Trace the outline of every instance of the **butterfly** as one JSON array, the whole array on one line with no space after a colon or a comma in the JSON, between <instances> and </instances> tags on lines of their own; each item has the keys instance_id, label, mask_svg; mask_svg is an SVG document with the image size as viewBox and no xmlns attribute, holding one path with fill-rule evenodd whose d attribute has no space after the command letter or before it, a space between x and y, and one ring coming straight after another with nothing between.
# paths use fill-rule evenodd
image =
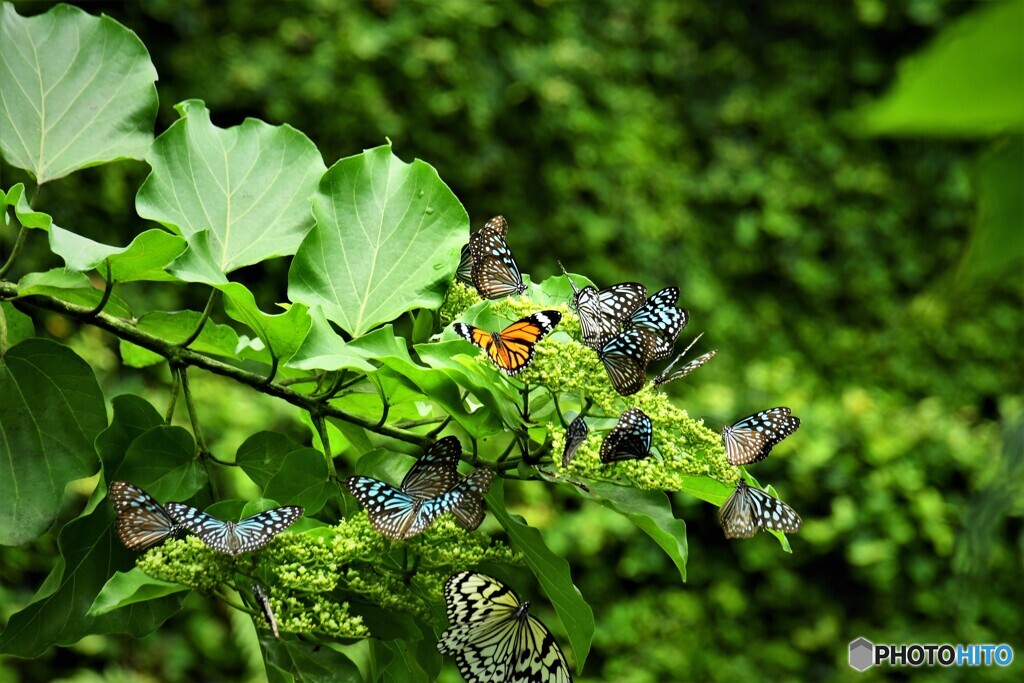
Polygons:
<instances>
[{"instance_id":1,"label":"butterfly","mask_svg":"<svg viewBox=\"0 0 1024 683\"><path fill-rule=\"evenodd\" d=\"M581 291L570 278L560 262L558 262L574 291L574 306L579 318L583 343L596 351L602 347L621 330L622 321L642 305L646 297L646 288L641 284L633 282L616 284L599 291L594 286L585 286Z\"/></svg>"},{"instance_id":2,"label":"butterfly","mask_svg":"<svg viewBox=\"0 0 1024 683\"><path fill-rule=\"evenodd\" d=\"M555 310L545 310L527 316L513 323L500 332L489 333L477 327L463 323L454 323L453 327L455 332L484 350L495 364L507 375L515 375L527 368L532 359L535 345L549 333L561 320L561 313Z\"/></svg>"},{"instance_id":3,"label":"butterfly","mask_svg":"<svg viewBox=\"0 0 1024 683\"><path fill-rule=\"evenodd\" d=\"M192 506L181 503L169 503L167 507L168 514L186 529L195 534L210 548L234 556L264 547L278 534L290 526L304 514L304 508L297 506L287 506L271 509L249 517L239 522L225 521L216 518Z\"/></svg>"},{"instance_id":4,"label":"butterfly","mask_svg":"<svg viewBox=\"0 0 1024 683\"><path fill-rule=\"evenodd\" d=\"M717 349L713 350L698 357L690 361L675 371L672 370L676 363L680 361L692 347L703 335L703 333L694 338L690 343L653 381L654 387L659 387L672 381L683 378L703 365L717 354Z\"/></svg>"},{"instance_id":5,"label":"butterfly","mask_svg":"<svg viewBox=\"0 0 1024 683\"><path fill-rule=\"evenodd\" d=\"M719 510L718 518L727 538L749 538L754 536L759 528L790 533L798 531L802 524L801 518L791 507L762 490L749 485L741 478L736 485L736 489Z\"/></svg>"},{"instance_id":6,"label":"butterfly","mask_svg":"<svg viewBox=\"0 0 1024 683\"><path fill-rule=\"evenodd\" d=\"M731 426L723 427L722 436L728 460L732 465L739 465L755 463L764 459L770 454L772 447L791 434L800 426L800 419L791 415L791 409L784 407L776 407L745 417Z\"/></svg>"},{"instance_id":7,"label":"butterfly","mask_svg":"<svg viewBox=\"0 0 1024 683\"><path fill-rule=\"evenodd\" d=\"M380 533L395 540L404 540L420 534L438 517L446 512L460 510L456 515L458 521L468 528L476 528L482 520L484 515L482 496L489 487L494 475L493 470L479 469L445 492L428 498L418 497L374 478L363 476L351 476L346 481L346 487L367 511L371 525Z\"/></svg>"},{"instance_id":8,"label":"butterfly","mask_svg":"<svg viewBox=\"0 0 1024 683\"><path fill-rule=\"evenodd\" d=\"M482 228L470 237L469 248L472 261L471 270L471 279L481 297L487 299L495 299L523 293L526 288L518 267L505 241L507 230L507 223L503 217L498 216L493 218Z\"/></svg>"},{"instance_id":9,"label":"butterfly","mask_svg":"<svg viewBox=\"0 0 1024 683\"><path fill-rule=\"evenodd\" d=\"M571 683L572 679L564 655L548 629L537 619L529 614L529 602L521 602L509 586L484 574L467 571L454 575L446 582L444 592L450 626L441 636L437 646L440 653L453 655L462 676L469 683L513 682L518 683Z\"/></svg>"},{"instance_id":10,"label":"butterfly","mask_svg":"<svg viewBox=\"0 0 1024 683\"><path fill-rule=\"evenodd\" d=\"M646 368L652 358L659 339L657 332L644 328L634 328L620 333L611 339L597 354L604 365L610 379L617 392L622 395L632 395L641 389L646 379Z\"/></svg>"},{"instance_id":11,"label":"butterfly","mask_svg":"<svg viewBox=\"0 0 1024 683\"><path fill-rule=\"evenodd\" d=\"M650 453L653 430L652 420L639 408L630 408L623 412L614 428L605 437L600 448L600 458L603 463L608 463L622 460L646 458Z\"/></svg>"},{"instance_id":12,"label":"butterfly","mask_svg":"<svg viewBox=\"0 0 1024 683\"><path fill-rule=\"evenodd\" d=\"M268 624L276 638L280 638L279 632L275 616L269 601L269 597L264 589L256 583L252 583L250 587L253 594Z\"/></svg>"},{"instance_id":13,"label":"butterfly","mask_svg":"<svg viewBox=\"0 0 1024 683\"><path fill-rule=\"evenodd\" d=\"M148 549L180 531L182 527L174 521L160 504L142 489L124 481L115 481L110 484L108 492L116 511L116 529L121 542L131 550L140 551Z\"/></svg>"},{"instance_id":14,"label":"butterfly","mask_svg":"<svg viewBox=\"0 0 1024 683\"><path fill-rule=\"evenodd\" d=\"M589 432L589 428L581 415L576 417L569 425L566 432L566 440L562 458L562 468L567 467L572 460L576 451L586 438Z\"/></svg>"},{"instance_id":15,"label":"butterfly","mask_svg":"<svg viewBox=\"0 0 1024 683\"><path fill-rule=\"evenodd\" d=\"M688 323L688 313L683 309L676 307L679 291L677 287L667 287L657 292L648 299L646 303L630 315L623 324L625 328L643 327L655 330L660 336L653 356L653 360L660 360L669 356L680 332Z\"/></svg>"},{"instance_id":16,"label":"butterfly","mask_svg":"<svg viewBox=\"0 0 1024 683\"><path fill-rule=\"evenodd\" d=\"M456 280L469 286L473 286L472 273L472 269L473 261L468 243L462 246L460 254L460 261L456 273Z\"/></svg>"}]
</instances>

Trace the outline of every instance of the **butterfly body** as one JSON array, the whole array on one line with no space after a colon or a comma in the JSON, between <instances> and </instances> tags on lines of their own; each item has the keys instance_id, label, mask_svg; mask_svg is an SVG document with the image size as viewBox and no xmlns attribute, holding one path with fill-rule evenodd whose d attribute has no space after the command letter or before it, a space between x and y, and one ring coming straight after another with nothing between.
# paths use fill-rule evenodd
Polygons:
<instances>
[{"instance_id":1,"label":"butterfly body","mask_svg":"<svg viewBox=\"0 0 1024 683\"><path fill-rule=\"evenodd\" d=\"M256 550L265 546L278 534L290 526L301 517L304 511L300 506L285 506L265 511L249 517L239 522L221 520L190 505L179 503L172 503L167 506L169 515L185 528L196 535L209 547L234 557L242 553Z\"/></svg>"},{"instance_id":2,"label":"butterfly body","mask_svg":"<svg viewBox=\"0 0 1024 683\"><path fill-rule=\"evenodd\" d=\"M749 486L744 479L740 479L733 493L719 509L718 518L727 538L751 538L761 529L773 530L785 533L794 533L802 527L802 520L793 508L760 489Z\"/></svg>"},{"instance_id":3,"label":"butterfly body","mask_svg":"<svg viewBox=\"0 0 1024 683\"><path fill-rule=\"evenodd\" d=\"M116 512L115 528L122 543L131 550L143 551L178 533L182 528L154 498L140 488L124 481L113 481L109 487L108 492Z\"/></svg>"},{"instance_id":4,"label":"butterfly body","mask_svg":"<svg viewBox=\"0 0 1024 683\"><path fill-rule=\"evenodd\" d=\"M632 395L641 389L646 380L646 369L654 354L659 338L656 332L643 328L634 328L620 333L611 339L597 354L602 362L615 389L620 395Z\"/></svg>"},{"instance_id":5,"label":"butterfly body","mask_svg":"<svg viewBox=\"0 0 1024 683\"><path fill-rule=\"evenodd\" d=\"M573 306L579 317L582 340L585 345L595 350L599 350L613 337L621 331L623 321L643 304L646 297L646 288L640 283L631 282L617 284L598 291L594 286L585 286L581 291L570 278L569 282L574 292Z\"/></svg>"},{"instance_id":6,"label":"butterfly body","mask_svg":"<svg viewBox=\"0 0 1024 683\"><path fill-rule=\"evenodd\" d=\"M630 459L642 459L649 456L652 441L653 425L649 417L638 408L630 408L622 413L615 427L606 436L601 445L600 458L603 463L607 463Z\"/></svg>"},{"instance_id":7,"label":"butterfly body","mask_svg":"<svg viewBox=\"0 0 1024 683\"><path fill-rule=\"evenodd\" d=\"M437 644L440 653L453 655L464 679L469 683L489 683L497 681L511 681L517 683L571 683L572 679L564 656L549 630L537 619L529 614L529 603L520 601L507 585L486 575L473 572L462 572L451 577L446 583L444 591L448 616L451 626L442 635Z\"/></svg>"},{"instance_id":8,"label":"butterfly body","mask_svg":"<svg viewBox=\"0 0 1024 683\"><path fill-rule=\"evenodd\" d=\"M461 336L484 350L501 371L510 376L515 375L527 368L532 360L536 344L552 331L561 319L561 313L555 310L545 310L527 316L513 323L500 332L490 333L474 326L459 322L453 325L454 331Z\"/></svg>"},{"instance_id":9,"label":"butterfly body","mask_svg":"<svg viewBox=\"0 0 1024 683\"><path fill-rule=\"evenodd\" d=\"M728 461L734 465L752 464L765 459L770 453L773 447L795 431L800 425L800 419L792 415L788 407L777 407L762 411L746 417L730 426L724 428L722 434Z\"/></svg>"}]
</instances>

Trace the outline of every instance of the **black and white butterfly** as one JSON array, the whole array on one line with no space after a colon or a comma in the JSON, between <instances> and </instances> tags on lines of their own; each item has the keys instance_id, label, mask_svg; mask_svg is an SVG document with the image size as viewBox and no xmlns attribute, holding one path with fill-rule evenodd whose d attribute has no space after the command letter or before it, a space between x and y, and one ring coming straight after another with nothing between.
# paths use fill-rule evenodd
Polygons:
<instances>
[{"instance_id":1,"label":"black and white butterfly","mask_svg":"<svg viewBox=\"0 0 1024 683\"><path fill-rule=\"evenodd\" d=\"M733 465L751 464L763 460L770 454L772 447L791 434L800 426L800 419L791 415L791 410L786 407L777 407L762 411L744 418L732 425L723 428L722 436L728 460Z\"/></svg>"},{"instance_id":2,"label":"black and white butterfly","mask_svg":"<svg viewBox=\"0 0 1024 683\"><path fill-rule=\"evenodd\" d=\"M502 216L496 216L470 237L469 246L472 261L471 272L471 279L481 297L487 299L496 299L523 293L526 288L519 269L511 252L506 243L507 223Z\"/></svg>"},{"instance_id":3,"label":"black and white butterfly","mask_svg":"<svg viewBox=\"0 0 1024 683\"><path fill-rule=\"evenodd\" d=\"M630 408L623 412L614 428L605 437L600 448L600 458L603 463L609 463L622 460L633 459L642 459L649 456L652 441L653 427L651 419L639 408Z\"/></svg>"},{"instance_id":4,"label":"black and white butterfly","mask_svg":"<svg viewBox=\"0 0 1024 683\"><path fill-rule=\"evenodd\" d=\"M773 530L788 533L796 532L801 528L802 520L791 507L762 490L748 485L745 480L740 479L735 490L719 510L718 518L727 538L749 538L754 536L759 529Z\"/></svg>"},{"instance_id":5,"label":"black and white butterfly","mask_svg":"<svg viewBox=\"0 0 1024 683\"><path fill-rule=\"evenodd\" d=\"M689 345L680 353L673 360L653 381L654 387L658 387L678 379L685 377L705 364L717 354L717 349L711 351L701 355L683 365L677 370L672 369L687 353L692 347L703 335L703 332L691 341Z\"/></svg>"},{"instance_id":6,"label":"black and white butterfly","mask_svg":"<svg viewBox=\"0 0 1024 683\"><path fill-rule=\"evenodd\" d=\"M279 631L274 612L269 601L269 597L263 587L255 583L251 583L250 588L266 620L268 625L276 638L280 639Z\"/></svg>"},{"instance_id":7,"label":"black and white butterfly","mask_svg":"<svg viewBox=\"0 0 1024 683\"><path fill-rule=\"evenodd\" d=\"M472 268L473 262L468 241L461 249L460 256L460 261L456 273L456 280L468 286L473 286L472 273Z\"/></svg>"},{"instance_id":8,"label":"black and white butterfly","mask_svg":"<svg viewBox=\"0 0 1024 683\"><path fill-rule=\"evenodd\" d=\"M573 306L579 317L582 340L585 345L595 350L599 350L613 337L621 331L623 321L643 304L646 297L646 288L641 284L633 282L621 283L599 290L592 286L585 286L582 290L577 287L559 262L574 292Z\"/></svg>"},{"instance_id":9,"label":"black and white butterfly","mask_svg":"<svg viewBox=\"0 0 1024 683\"><path fill-rule=\"evenodd\" d=\"M124 481L114 481L109 485L108 492L116 512L115 526L119 538L124 545L131 550L140 551L147 549L178 533L182 528L155 499L139 487Z\"/></svg>"},{"instance_id":10,"label":"black and white butterfly","mask_svg":"<svg viewBox=\"0 0 1024 683\"><path fill-rule=\"evenodd\" d=\"M249 517L239 522L223 521L192 506L181 503L168 503L167 508L168 514L183 527L198 536L206 545L215 550L234 556L262 548L301 517L305 510L299 506L284 506L265 511Z\"/></svg>"},{"instance_id":11,"label":"black and white butterfly","mask_svg":"<svg viewBox=\"0 0 1024 683\"><path fill-rule=\"evenodd\" d=\"M675 287L667 287L657 292L648 299L646 303L630 315L624 322L624 328L647 328L655 330L660 336L652 359L659 360L668 357L671 353L678 335L688 322L688 312L676 306L680 290Z\"/></svg>"},{"instance_id":12,"label":"black and white butterfly","mask_svg":"<svg viewBox=\"0 0 1024 683\"><path fill-rule=\"evenodd\" d=\"M634 328L620 333L614 337L599 351L598 355L603 364L614 387L620 395L633 395L642 388L646 380L646 369L654 354L659 338L658 333L646 328Z\"/></svg>"},{"instance_id":13,"label":"black and white butterfly","mask_svg":"<svg viewBox=\"0 0 1024 683\"><path fill-rule=\"evenodd\" d=\"M444 592L450 626L442 635L437 645L440 653L454 656L460 672L467 683L571 683L572 679L564 655L548 629L537 619L529 614L529 602L521 602L509 586L487 575L467 571L452 576L446 583Z\"/></svg>"},{"instance_id":14,"label":"black and white butterfly","mask_svg":"<svg viewBox=\"0 0 1024 683\"><path fill-rule=\"evenodd\" d=\"M568 467L580 445L584 442L590 430L581 414L575 418L569 425L566 431L566 440L562 457L562 468Z\"/></svg>"}]
</instances>

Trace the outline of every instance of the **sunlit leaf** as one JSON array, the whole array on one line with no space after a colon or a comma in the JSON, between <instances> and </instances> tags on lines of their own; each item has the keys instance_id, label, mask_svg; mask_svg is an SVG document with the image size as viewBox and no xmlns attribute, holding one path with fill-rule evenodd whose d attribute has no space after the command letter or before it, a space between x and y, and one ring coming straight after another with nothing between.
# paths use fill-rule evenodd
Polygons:
<instances>
[{"instance_id":1,"label":"sunlit leaf","mask_svg":"<svg viewBox=\"0 0 1024 683\"><path fill-rule=\"evenodd\" d=\"M25 189L23 183L18 183L3 195L3 208L12 207L21 225L29 228L49 230L52 225L52 217L48 214L32 210L25 195ZM0 194L4 194L1 189Z\"/></svg>"},{"instance_id":2,"label":"sunlit leaf","mask_svg":"<svg viewBox=\"0 0 1024 683\"><path fill-rule=\"evenodd\" d=\"M253 293L240 283L229 283L216 287L223 293L225 312L233 319L243 323L256 333L263 343L279 360L286 361L293 356L309 332L311 321L307 308L302 304L292 304L287 311L272 315L264 313L257 305Z\"/></svg>"},{"instance_id":3,"label":"sunlit leaf","mask_svg":"<svg viewBox=\"0 0 1024 683\"><path fill-rule=\"evenodd\" d=\"M110 277L114 282L149 281L173 281L177 279L163 270L187 248L184 239L159 229L148 230L136 236L127 247L114 247L83 237L54 225L51 229L49 237L51 250L64 259L67 268L74 271L87 271L96 269L106 278L106 265L110 267Z\"/></svg>"},{"instance_id":4,"label":"sunlit leaf","mask_svg":"<svg viewBox=\"0 0 1024 683\"><path fill-rule=\"evenodd\" d=\"M177 583L163 581L149 576L136 567L126 572L117 572L109 579L95 599L87 614L90 617L100 616L116 609L137 603L144 602L191 590L188 586Z\"/></svg>"},{"instance_id":5,"label":"sunlit leaf","mask_svg":"<svg viewBox=\"0 0 1024 683\"><path fill-rule=\"evenodd\" d=\"M157 108L156 73L145 48L135 33L106 16L94 17L77 8L61 4L38 16L22 18L11 3L0 4L0 80L3 84L0 111L0 149L9 164L28 170L41 184L83 168L125 158L140 159L150 145Z\"/></svg>"},{"instance_id":6,"label":"sunlit leaf","mask_svg":"<svg viewBox=\"0 0 1024 683\"><path fill-rule=\"evenodd\" d=\"M289 299L322 308L327 318L355 337L360 335L415 308L437 308L442 303L442 286L449 282L457 266L459 250L468 237L468 217L463 207L431 166L419 160L406 164L393 155L388 144L339 161L324 176L312 201L316 223L295 255L289 274Z\"/></svg>"}]
</instances>

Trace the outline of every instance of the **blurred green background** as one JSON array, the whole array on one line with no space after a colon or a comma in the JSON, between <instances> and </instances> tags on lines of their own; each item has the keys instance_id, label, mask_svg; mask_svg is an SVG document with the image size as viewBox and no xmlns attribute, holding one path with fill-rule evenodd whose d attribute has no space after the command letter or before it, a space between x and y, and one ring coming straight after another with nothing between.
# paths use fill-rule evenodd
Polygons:
<instances>
[{"instance_id":1,"label":"blurred green background","mask_svg":"<svg viewBox=\"0 0 1024 683\"><path fill-rule=\"evenodd\" d=\"M509 487L515 506L571 562L576 583L595 609L598 629L584 679L642 683L683 680L871 680L847 668L847 642L862 635L875 642L1007 642L1019 658L1009 670L916 670L913 677L928 680L1018 679L1024 660L1024 399L1024 208L1024 51L1024 3L931 0L823 2L812 0L701 2L695 0L480 2L473 0L294 0L287 2L150 0L74 3L94 14L105 12L140 34L160 74L160 132L177 118L171 106L187 98L204 99L221 127L252 117L299 128L317 144L328 164L391 138L396 155L433 164L466 207L476 228L497 212L510 221L509 241L521 266L537 280L559 272L556 260L604 285L635 278L654 289L677 284L692 320L683 338L707 332L696 350L720 349L715 361L671 388L681 406L716 425L773 405L790 405L804 426L755 471L804 516L790 556L768 535L744 542L726 542L711 507L681 494L674 501L689 530L689 580L685 585L655 543L603 507L580 505L539 484ZM0 680L260 680L261 659L229 610L193 595L185 611L144 641L96 635L34 661L0 660ZM134 213L134 192L147 172L144 163L126 163L88 170L44 188L37 205L61 225L109 243L124 244L144 226ZM303 430L285 405L207 376L194 383L208 438L228 454L256 429ZM98 367L106 396L137 390L162 406L166 400L165 370L122 371L112 339L50 317L40 321ZM55 531L24 548L4 548L0 557L0 620L20 608L42 582L55 555ZM265 310L284 298L287 259L237 274L257 292ZM137 311L202 306L207 292L149 287L129 296ZM22 15L44 12L53 2L14 2ZM70 496L66 515L77 515L83 500ZM4 168L5 188L21 177ZM519 591L540 601L537 585Z\"/></svg>"}]
</instances>

